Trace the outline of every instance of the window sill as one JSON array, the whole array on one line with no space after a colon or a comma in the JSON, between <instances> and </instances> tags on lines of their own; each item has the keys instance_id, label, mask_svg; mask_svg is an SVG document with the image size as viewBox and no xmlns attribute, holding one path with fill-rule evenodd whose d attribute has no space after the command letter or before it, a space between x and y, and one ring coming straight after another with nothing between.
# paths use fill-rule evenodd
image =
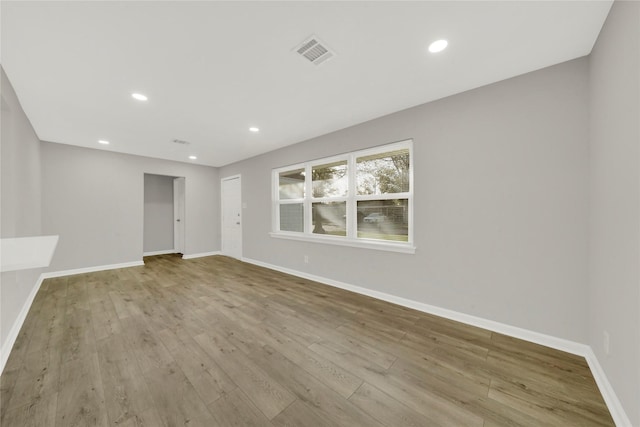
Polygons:
<instances>
[{"instance_id":1,"label":"window sill","mask_svg":"<svg viewBox=\"0 0 640 427\"><path fill-rule=\"evenodd\" d=\"M415 254L415 246L407 243L402 243L384 242L361 239L356 240L348 239L341 237L335 237L315 235L312 236L299 233L270 232L269 235L273 238L301 241L334 245L354 247L368 249L411 254Z\"/></svg>"}]
</instances>

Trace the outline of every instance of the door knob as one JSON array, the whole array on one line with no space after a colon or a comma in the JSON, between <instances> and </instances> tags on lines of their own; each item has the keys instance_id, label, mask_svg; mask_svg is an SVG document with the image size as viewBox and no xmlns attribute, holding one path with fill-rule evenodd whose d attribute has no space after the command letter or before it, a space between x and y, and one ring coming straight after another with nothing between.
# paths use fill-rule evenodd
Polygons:
<instances>
[{"instance_id":1,"label":"door knob","mask_svg":"<svg viewBox=\"0 0 640 427\"><path fill-rule=\"evenodd\" d=\"M178 219L175 221L179 222L182 220Z\"/></svg>"},{"instance_id":2,"label":"door knob","mask_svg":"<svg viewBox=\"0 0 640 427\"><path fill-rule=\"evenodd\" d=\"M240 225L240 222L236 222L237 225Z\"/></svg>"}]
</instances>

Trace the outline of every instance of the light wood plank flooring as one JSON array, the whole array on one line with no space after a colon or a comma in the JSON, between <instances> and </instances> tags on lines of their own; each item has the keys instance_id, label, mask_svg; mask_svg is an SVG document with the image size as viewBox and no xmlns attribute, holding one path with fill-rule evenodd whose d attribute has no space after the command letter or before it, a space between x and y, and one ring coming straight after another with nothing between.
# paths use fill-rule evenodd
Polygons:
<instances>
[{"instance_id":1,"label":"light wood plank flooring","mask_svg":"<svg viewBox=\"0 0 640 427\"><path fill-rule=\"evenodd\" d=\"M188 260L169 255L145 258L145 266L45 280L26 319L1 379L1 425L18 426L327 426L399 427L404 426L609 426L614 424L583 358L377 300L219 256Z\"/></svg>"}]
</instances>

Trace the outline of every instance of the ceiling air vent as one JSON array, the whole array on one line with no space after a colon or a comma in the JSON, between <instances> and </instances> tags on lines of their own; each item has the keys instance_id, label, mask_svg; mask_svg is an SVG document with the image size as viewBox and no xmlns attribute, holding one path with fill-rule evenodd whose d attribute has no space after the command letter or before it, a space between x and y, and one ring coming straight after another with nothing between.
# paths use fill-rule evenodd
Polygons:
<instances>
[{"instance_id":1,"label":"ceiling air vent","mask_svg":"<svg viewBox=\"0 0 640 427\"><path fill-rule=\"evenodd\" d=\"M315 65L319 65L323 63L327 60L336 55L329 49L325 43L320 41L316 36L311 36L294 49L300 55Z\"/></svg>"}]
</instances>

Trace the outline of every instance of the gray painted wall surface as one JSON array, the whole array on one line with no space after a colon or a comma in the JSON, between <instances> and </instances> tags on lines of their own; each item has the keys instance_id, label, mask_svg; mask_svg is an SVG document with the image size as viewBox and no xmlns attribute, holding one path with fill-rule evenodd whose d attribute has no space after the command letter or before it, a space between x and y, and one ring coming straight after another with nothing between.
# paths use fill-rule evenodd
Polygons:
<instances>
[{"instance_id":1,"label":"gray painted wall surface","mask_svg":"<svg viewBox=\"0 0 640 427\"><path fill-rule=\"evenodd\" d=\"M579 342L587 342L588 133L588 62L582 58L393 114L222 168L221 177L242 173L244 211L243 245L245 257L305 272ZM285 240L271 238L271 168L401 140L414 139L415 189L415 255ZM309 264L304 264L303 255L309 255Z\"/></svg>"},{"instance_id":2,"label":"gray painted wall surface","mask_svg":"<svg viewBox=\"0 0 640 427\"><path fill-rule=\"evenodd\" d=\"M216 168L77 147L67 145L42 142L43 206L43 228L46 234L60 234L60 240L49 270L54 271L138 261L142 260L143 248L144 173L185 177L186 186L185 197L185 255L220 250L219 180Z\"/></svg>"},{"instance_id":3,"label":"gray painted wall surface","mask_svg":"<svg viewBox=\"0 0 640 427\"><path fill-rule=\"evenodd\" d=\"M41 173L40 142L22 108L10 82L3 69L0 66L1 82L0 90L1 94L1 194L1 238L35 236L41 235ZM4 345L6 339L27 299L37 282L41 269L32 269L19 271L2 273L0 280L0 345Z\"/></svg>"},{"instance_id":4,"label":"gray painted wall surface","mask_svg":"<svg viewBox=\"0 0 640 427\"><path fill-rule=\"evenodd\" d=\"M640 3L615 1L590 58L590 147L591 153L590 176L590 302L589 341L634 426L640 426ZM603 346L604 330L610 334L610 354L606 356Z\"/></svg>"},{"instance_id":5,"label":"gray painted wall surface","mask_svg":"<svg viewBox=\"0 0 640 427\"><path fill-rule=\"evenodd\" d=\"M174 249L174 217L173 194L173 177L149 174L144 174L144 252L152 252L170 250Z\"/></svg>"}]
</instances>

